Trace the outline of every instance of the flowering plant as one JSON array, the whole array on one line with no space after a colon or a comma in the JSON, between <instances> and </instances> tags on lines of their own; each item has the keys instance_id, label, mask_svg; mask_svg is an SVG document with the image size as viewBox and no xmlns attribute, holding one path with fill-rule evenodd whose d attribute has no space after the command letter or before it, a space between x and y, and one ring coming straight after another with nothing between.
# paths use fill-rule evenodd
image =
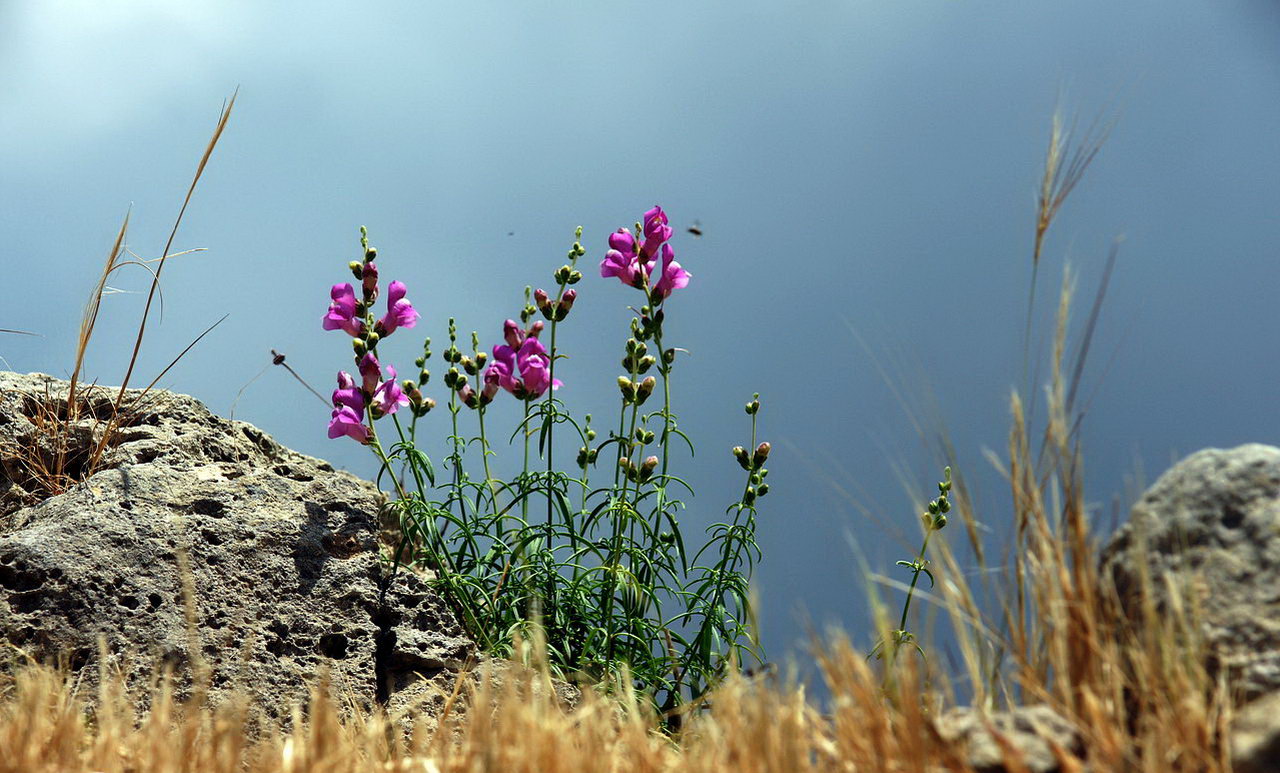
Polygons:
<instances>
[{"instance_id":1,"label":"flowering plant","mask_svg":"<svg viewBox=\"0 0 1280 773\"><path fill-rule=\"evenodd\" d=\"M643 293L644 301L631 321L618 383L621 399L617 428L599 442L589 414L579 423L559 398L557 331L573 309L582 275L576 264L585 255L579 227L566 264L554 271L555 290L527 288L519 318L503 321L500 342L486 352L473 332L469 353L459 348L457 325L449 319L443 386L449 391L448 480L437 480L432 462L415 444L418 423L437 403L421 393L429 381L430 338L424 340L416 379L397 380L396 368L379 362L378 344L399 329L414 327L419 318L402 282L389 283L385 315L374 319L379 290L375 251L362 228L363 260L348 264L361 292L348 283L333 285L322 327L351 336L358 377L339 371L328 432L330 438L349 437L371 448L397 491L389 506L401 530L391 574L404 562L435 568L436 582L474 639L491 654L511 654L517 634L537 625L544 635L551 667L564 677L614 685L625 675L675 723L690 699L698 699L735 665L763 658L753 627L747 583L760 553L754 538L756 500L767 493L769 444L755 442L758 395L745 407L752 420L752 453L738 446L732 451L748 476L742 494L728 510L730 519L709 526L707 542L690 556L675 513L685 505L676 495L689 487L670 471L674 437L693 445L677 424L671 397L671 376L679 350L664 345L665 304L692 276L676 260L668 217L656 206L633 229L612 233L599 272ZM524 415L511 439L522 438L523 465L508 481L494 474L486 417L490 405L504 391L521 403ZM573 474L556 469L555 456L567 430L578 450ZM604 451L611 460L612 480L599 485L590 481ZM377 424L389 416L398 442L385 448ZM468 411L475 416L476 436L466 438L459 422ZM467 463L478 446L484 476L473 478ZM661 408L643 410L661 382ZM532 514L545 504L545 520Z\"/></svg>"}]
</instances>

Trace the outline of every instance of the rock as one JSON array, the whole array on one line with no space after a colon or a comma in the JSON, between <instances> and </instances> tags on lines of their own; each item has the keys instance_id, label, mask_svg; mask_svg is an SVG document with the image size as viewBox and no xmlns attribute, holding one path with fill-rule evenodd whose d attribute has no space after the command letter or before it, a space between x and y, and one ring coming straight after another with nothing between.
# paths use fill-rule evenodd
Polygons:
<instances>
[{"instance_id":1,"label":"rock","mask_svg":"<svg viewBox=\"0 0 1280 773\"><path fill-rule=\"evenodd\" d=\"M1280 769L1280 692L1276 692L1255 701L1242 709L1232 721L1230 733L1230 753L1234 773L1272 773Z\"/></svg>"},{"instance_id":2,"label":"rock","mask_svg":"<svg viewBox=\"0 0 1280 773\"><path fill-rule=\"evenodd\" d=\"M1082 736L1072 724L1047 706L1038 705L987 714L968 707L954 708L945 712L935 720L935 728L944 742L958 746L959 759L978 773L1001 773L1024 769L1032 773L1056 773L1063 770L1061 758L1074 758L1082 764L1085 752ZM1007 757L1011 764L1006 766Z\"/></svg>"},{"instance_id":3,"label":"rock","mask_svg":"<svg viewBox=\"0 0 1280 773\"><path fill-rule=\"evenodd\" d=\"M382 496L373 484L280 445L249 423L218 418L192 397L154 391L128 420L90 478L51 497L41 491L38 468L52 463L50 411L66 403L68 383L45 376L0 373L0 638L40 659L63 658L91 684L97 679L100 635L114 667L135 687L146 685L158 659L173 665L188 685L193 653L208 664L213 699L230 690L245 690L271 718L285 718L323 670L329 674L332 693L344 705L369 706L410 687L419 695L429 683L449 692L457 672L477 651L440 597L419 574L401 568L380 604L386 569L378 554ZM82 466L116 392L98 388L84 393L85 417L72 425L67 457L70 468ZM193 588L194 640L188 633L184 581Z\"/></svg>"},{"instance_id":4,"label":"rock","mask_svg":"<svg viewBox=\"0 0 1280 773\"><path fill-rule=\"evenodd\" d=\"M1252 443L1229 450L1206 449L1188 457L1161 476L1133 508L1128 522L1111 537L1101 554L1104 575L1113 577L1123 605L1137 620L1140 583L1138 568L1144 560L1153 582L1153 600L1158 611L1170 608L1166 578L1177 588L1195 588L1202 615L1204 632L1213 656L1208 664L1212 674L1224 673L1235 703L1241 705L1280 689L1280 449ZM1139 544L1146 542L1145 558Z\"/></svg>"}]
</instances>

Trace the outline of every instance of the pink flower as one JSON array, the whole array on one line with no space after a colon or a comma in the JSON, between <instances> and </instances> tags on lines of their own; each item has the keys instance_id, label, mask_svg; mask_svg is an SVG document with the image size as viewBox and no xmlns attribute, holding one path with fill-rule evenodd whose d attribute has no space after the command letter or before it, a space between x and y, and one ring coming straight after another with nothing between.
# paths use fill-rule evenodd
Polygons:
<instances>
[{"instance_id":1,"label":"pink flower","mask_svg":"<svg viewBox=\"0 0 1280 773\"><path fill-rule=\"evenodd\" d=\"M360 360L358 364L359 371L362 377L362 387L365 394L372 395L376 389L381 376L381 367L375 355L371 352L367 352Z\"/></svg>"},{"instance_id":2,"label":"pink flower","mask_svg":"<svg viewBox=\"0 0 1280 773\"><path fill-rule=\"evenodd\" d=\"M641 270L639 258L634 251L634 241L632 241L633 250L625 252L615 249L607 251L604 259L600 265L602 277L618 277L624 284L634 287L639 287L643 285L644 277ZM621 230L609 238L612 245L615 241L614 236L625 235L630 239L630 235Z\"/></svg>"},{"instance_id":3,"label":"pink flower","mask_svg":"<svg viewBox=\"0 0 1280 773\"><path fill-rule=\"evenodd\" d=\"M536 323L526 335L513 321L509 320L503 325L508 344L495 346L493 350L493 359L484 374L485 392L494 395L498 386L510 392L519 399L535 399L545 393L548 388L559 388L563 383L558 379L551 381L550 376L550 356L537 337L542 328L541 322Z\"/></svg>"},{"instance_id":4,"label":"pink flower","mask_svg":"<svg viewBox=\"0 0 1280 773\"><path fill-rule=\"evenodd\" d=\"M673 234L666 215L658 205L644 213L642 229L644 243L638 246L633 235L625 229L620 229L609 236L609 248L601 265L601 277L618 277L623 283L636 288L648 287L666 298L674 291L688 286L691 274L674 261L674 253L669 241Z\"/></svg>"},{"instance_id":5,"label":"pink flower","mask_svg":"<svg viewBox=\"0 0 1280 773\"><path fill-rule=\"evenodd\" d=\"M679 263L674 261L674 254L670 244L664 244L661 251L662 259L662 266L660 278L654 287L664 298L668 297L674 290L683 288L688 285L691 274L682 268Z\"/></svg>"},{"instance_id":6,"label":"pink flower","mask_svg":"<svg viewBox=\"0 0 1280 773\"><path fill-rule=\"evenodd\" d=\"M363 322L355 317L357 306L352 286L348 283L332 285L331 292L332 301L323 322L323 330L334 330L341 329L353 337L363 336L364 328Z\"/></svg>"},{"instance_id":7,"label":"pink flower","mask_svg":"<svg viewBox=\"0 0 1280 773\"><path fill-rule=\"evenodd\" d=\"M363 444L368 443L368 429L363 423L364 397L356 387L352 376L345 372L339 372L337 377L338 385L332 396L334 407L328 427L328 438L333 439L343 436L348 436Z\"/></svg>"},{"instance_id":8,"label":"pink flower","mask_svg":"<svg viewBox=\"0 0 1280 773\"><path fill-rule=\"evenodd\" d=\"M387 304L388 310L378 323L378 328L382 336L389 335L399 327L412 328L420 315L413 307L410 301L404 297L407 291L405 285L398 280L391 282L388 288Z\"/></svg>"},{"instance_id":9,"label":"pink flower","mask_svg":"<svg viewBox=\"0 0 1280 773\"><path fill-rule=\"evenodd\" d=\"M374 391L370 404L375 418L395 413L399 406L409 405L409 398L396 380L397 376L394 367L388 365L385 370L389 373L388 379L380 383Z\"/></svg>"},{"instance_id":10,"label":"pink flower","mask_svg":"<svg viewBox=\"0 0 1280 773\"><path fill-rule=\"evenodd\" d=\"M647 262L652 261L659 248L669 240L673 234L673 229L669 227L667 217L660 206L655 206L644 214L642 230L645 240L639 252Z\"/></svg>"},{"instance_id":11,"label":"pink flower","mask_svg":"<svg viewBox=\"0 0 1280 773\"><path fill-rule=\"evenodd\" d=\"M356 387L352 375L340 370L337 377L338 387L332 394L332 401L335 406L346 405L358 412L364 409L364 397Z\"/></svg>"},{"instance_id":12,"label":"pink flower","mask_svg":"<svg viewBox=\"0 0 1280 773\"><path fill-rule=\"evenodd\" d=\"M333 411L328 428L328 438L333 439L346 435L363 444L367 444L369 439L367 427L363 423L360 415L347 405L337 406Z\"/></svg>"}]
</instances>

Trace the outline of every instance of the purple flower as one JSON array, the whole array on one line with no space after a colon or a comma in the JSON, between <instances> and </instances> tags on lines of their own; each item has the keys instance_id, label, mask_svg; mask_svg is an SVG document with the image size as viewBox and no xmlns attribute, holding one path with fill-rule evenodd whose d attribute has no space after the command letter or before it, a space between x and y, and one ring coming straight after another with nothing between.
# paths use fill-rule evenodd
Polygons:
<instances>
[{"instance_id":1,"label":"purple flower","mask_svg":"<svg viewBox=\"0 0 1280 773\"><path fill-rule=\"evenodd\" d=\"M328 428L328 438L333 439L346 435L363 444L368 443L368 429L363 423L364 398L356 387L352 376L345 372L339 372L337 377L338 389L333 392L332 399L334 406Z\"/></svg>"},{"instance_id":2,"label":"purple flower","mask_svg":"<svg viewBox=\"0 0 1280 773\"><path fill-rule=\"evenodd\" d=\"M636 288L648 287L666 298L675 290L687 287L691 275L674 260L674 253L669 241L673 234L667 217L659 205L645 212L642 226L643 244L638 245L633 235L625 229L620 229L609 236L609 248L601 265L601 277L618 277L623 283Z\"/></svg>"},{"instance_id":3,"label":"purple flower","mask_svg":"<svg viewBox=\"0 0 1280 773\"><path fill-rule=\"evenodd\" d=\"M548 388L559 388L563 383L558 379L551 381L550 376L550 356L537 337L542 328L541 323L536 323L527 334L518 327L514 321L508 320L503 326L508 344L495 346L493 350L493 359L484 374L485 392L493 394L498 386L510 392L519 399L535 399L545 393Z\"/></svg>"},{"instance_id":4,"label":"purple flower","mask_svg":"<svg viewBox=\"0 0 1280 773\"><path fill-rule=\"evenodd\" d=\"M331 292L332 301L323 322L323 329L328 330L334 330L341 329L353 337L363 336L364 328L363 322L355 317L357 306L352 286L348 283L332 285Z\"/></svg>"},{"instance_id":5,"label":"purple flower","mask_svg":"<svg viewBox=\"0 0 1280 773\"><path fill-rule=\"evenodd\" d=\"M670 244L664 244L661 251L662 261L661 275L654 287L664 298L668 297L674 290L683 288L688 285L691 274L682 268L679 263L674 261L674 254Z\"/></svg>"},{"instance_id":6,"label":"purple flower","mask_svg":"<svg viewBox=\"0 0 1280 773\"><path fill-rule=\"evenodd\" d=\"M404 297L407 291L406 286L397 280L389 283L387 300L388 310L379 322L379 331L382 336L389 335L399 327L412 328L415 324L420 315L413 307L410 301Z\"/></svg>"},{"instance_id":7,"label":"purple flower","mask_svg":"<svg viewBox=\"0 0 1280 773\"><path fill-rule=\"evenodd\" d=\"M673 229L669 227L667 217L660 206L655 206L644 214L642 231L645 237L645 241L641 247L640 252L646 262L652 261L659 248L673 236Z\"/></svg>"},{"instance_id":8,"label":"purple flower","mask_svg":"<svg viewBox=\"0 0 1280 773\"><path fill-rule=\"evenodd\" d=\"M376 389L381 376L381 366L373 352L367 352L360 360L358 364L359 371L362 377L362 387L365 394L372 395Z\"/></svg>"},{"instance_id":9,"label":"purple flower","mask_svg":"<svg viewBox=\"0 0 1280 773\"><path fill-rule=\"evenodd\" d=\"M355 385L353 377L344 371L340 371L337 376L338 388L332 393L332 401L335 406L346 405L358 412L363 411L364 405L364 398L360 391Z\"/></svg>"},{"instance_id":10,"label":"purple flower","mask_svg":"<svg viewBox=\"0 0 1280 773\"><path fill-rule=\"evenodd\" d=\"M363 424L361 416L348 406L343 405L337 407L333 410L328 428L328 438L333 439L346 435L363 444L367 444L369 439L367 427Z\"/></svg>"},{"instance_id":11,"label":"purple flower","mask_svg":"<svg viewBox=\"0 0 1280 773\"><path fill-rule=\"evenodd\" d=\"M385 370L389 373L388 379L380 383L374 391L370 404L375 418L392 414L401 406L409 404L409 398L396 380L397 376L394 367L388 365Z\"/></svg>"},{"instance_id":12,"label":"purple flower","mask_svg":"<svg viewBox=\"0 0 1280 773\"><path fill-rule=\"evenodd\" d=\"M634 287L642 286L643 280L638 257L633 253L625 253L615 249L609 249L600 265L601 277L618 277L624 284ZM613 242L612 236L609 241Z\"/></svg>"}]
</instances>

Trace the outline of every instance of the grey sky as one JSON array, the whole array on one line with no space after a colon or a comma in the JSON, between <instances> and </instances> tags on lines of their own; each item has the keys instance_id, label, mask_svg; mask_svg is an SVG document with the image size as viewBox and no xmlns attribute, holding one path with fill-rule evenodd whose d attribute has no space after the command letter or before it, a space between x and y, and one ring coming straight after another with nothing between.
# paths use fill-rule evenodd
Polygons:
<instances>
[{"instance_id":1,"label":"grey sky","mask_svg":"<svg viewBox=\"0 0 1280 773\"><path fill-rule=\"evenodd\" d=\"M447 315L493 344L526 284L546 285L581 223L590 269L602 258L606 235L660 202L681 228L699 219L705 237L677 236L677 256L695 278L669 305L673 337L694 354L677 373L677 407L700 452L687 469L699 495L689 528L724 510L740 481L727 448L746 440L742 401L762 393L764 434L777 448L761 524L763 637L776 660L798 651L805 616L867 638L865 593L847 536L855 538L873 567L886 572L915 545L913 511L900 471L924 498L940 472L850 328L865 337L916 402L934 398L980 501L993 545L1003 545L1008 494L980 452L1005 447L1008 393L1018 380L1036 185L1054 103L1089 119L1118 114L1118 126L1050 237L1037 308L1047 313L1066 258L1081 271L1081 293L1092 294L1111 241L1126 237L1086 385L1094 388L1085 445L1089 495L1105 510L1139 466L1155 476L1175 457L1202 447L1277 441L1275 303L1280 237L1280 15L1274 2L1166 0L1054 2L939 0L662 3L372 3L355 13L352 3L8 2L0 4L0 222L4 228L0 325L38 331L42 339L0 337L0 355L16 370L67 373L80 310L121 219L132 203L131 248L146 258L157 255L224 96L241 88L237 110L192 205L177 248L208 247L165 268L165 319L148 335L140 372L149 377L222 313L231 317L165 379L222 414L275 347L323 393L349 360L345 338L319 330L329 288L357 254L357 226L369 225L384 277L403 279L425 319L388 349L407 368L422 333L442 342ZM561 343L570 355L563 397L580 410L611 417L629 292L590 271ZM361 447L323 436L328 411L276 369L248 389L236 412L291 446L368 475L374 466ZM118 383L141 298L115 294L107 302L88 372L104 383ZM899 543L829 484L833 480L910 539ZM115 283L124 289L146 290L138 272Z\"/></svg>"}]
</instances>

